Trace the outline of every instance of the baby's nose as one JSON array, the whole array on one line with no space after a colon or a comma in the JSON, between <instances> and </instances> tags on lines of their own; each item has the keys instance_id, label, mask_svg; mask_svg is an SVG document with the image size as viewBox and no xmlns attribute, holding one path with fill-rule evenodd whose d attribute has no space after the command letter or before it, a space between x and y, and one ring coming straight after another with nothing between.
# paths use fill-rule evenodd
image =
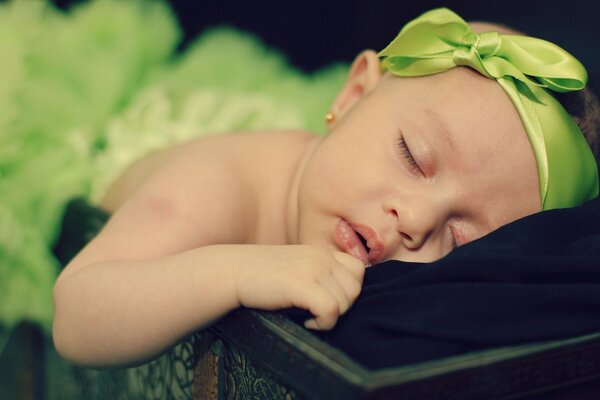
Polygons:
<instances>
[{"instance_id":1,"label":"baby's nose","mask_svg":"<svg viewBox=\"0 0 600 400\"><path fill-rule=\"evenodd\" d=\"M441 213L431 202L421 200L416 202L399 201L395 202L391 201L384 205L385 210L394 220L395 228L401 238L402 243L408 248L412 250L421 248L438 226L441 219Z\"/></svg>"}]
</instances>

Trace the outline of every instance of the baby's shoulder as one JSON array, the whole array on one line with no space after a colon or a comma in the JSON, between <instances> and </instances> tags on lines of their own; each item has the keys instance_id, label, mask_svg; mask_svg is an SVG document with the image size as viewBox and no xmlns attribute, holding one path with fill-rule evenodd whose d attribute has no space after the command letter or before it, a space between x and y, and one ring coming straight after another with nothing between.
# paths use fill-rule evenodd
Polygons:
<instances>
[{"instance_id":1,"label":"baby's shoulder","mask_svg":"<svg viewBox=\"0 0 600 400\"><path fill-rule=\"evenodd\" d=\"M135 220L137 226L143 221L143 226L151 230L160 229L179 241L189 241L189 248L210 243L242 243L256 239L258 226L272 226L277 222L258 220L259 216L283 215L287 193L300 157L315 137L303 132L277 132L247 132L202 138L151 154L135 163L112 185L102 203L103 208L114 214L112 220L113 230L125 229Z\"/></svg>"},{"instance_id":2,"label":"baby's shoulder","mask_svg":"<svg viewBox=\"0 0 600 400\"><path fill-rule=\"evenodd\" d=\"M287 160L293 159L315 136L307 131L270 131L240 132L202 137L168 148L156 151L138 160L125 170L121 175L109 188L101 203L102 207L110 211L114 211L146 182L151 181L159 182L162 190L173 189L169 186L187 186L199 181L198 177L203 176L207 179L218 180L223 185L236 186L238 190L258 179L267 166L269 170L283 171Z\"/></svg>"},{"instance_id":3,"label":"baby's shoulder","mask_svg":"<svg viewBox=\"0 0 600 400\"><path fill-rule=\"evenodd\" d=\"M315 138L314 134L305 131L293 130L279 130L275 131L245 131L200 138L189 143L189 149L193 152L210 152L217 155L226 157L230 155L239 156L241 153L250 158L254 156L262 157L266 154L272 154L274 150L286 152L295 152Z\"/></svg>"},{"instance_id":4,"label":"baby's shoulder","mask_svg":"<svg viewBox=\"0 0 600 400\"><path fill-rule=\"evenodd\" d=\"M169 161L175 163L183 170L198 170L215 167L232 171L241 177L256 170L263 170L265 165L269 167L282 168L291 160L301 156L304 150L311 141L315 139L315 135L304 131L262 131L240 132L205 137L197 139L173 149L173 153Z\"/></svg>"}]
</instances>

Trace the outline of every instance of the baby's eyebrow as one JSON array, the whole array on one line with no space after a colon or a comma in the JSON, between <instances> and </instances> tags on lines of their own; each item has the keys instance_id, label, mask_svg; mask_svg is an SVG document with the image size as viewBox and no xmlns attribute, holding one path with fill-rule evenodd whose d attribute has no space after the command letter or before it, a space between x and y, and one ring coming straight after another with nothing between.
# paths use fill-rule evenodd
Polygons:
<instances>
[{"instance_id":1,"label":"baby's eyebrow","mask_svg":"<svg viewBox=\"0 0 600 400\"><path fill-rule=\"evenodd\" d=\"M437 112L431 109L424 108L423 110L425 114L429 117L429 121L431 121L435 129L436 137L440 137L445 143L452 151L456 151L457 147L454 138L454 134L450 130L445 122L440 116Z\"/></svg>"}]
</instances>

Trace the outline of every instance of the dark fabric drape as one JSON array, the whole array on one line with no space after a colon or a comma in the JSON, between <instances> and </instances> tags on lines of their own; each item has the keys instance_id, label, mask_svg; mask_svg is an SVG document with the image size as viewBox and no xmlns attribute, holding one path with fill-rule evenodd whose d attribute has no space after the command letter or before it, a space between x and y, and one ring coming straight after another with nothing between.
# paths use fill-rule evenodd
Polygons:
<instances>
[{"instance_id":1,"label":"dark fabric drape","mask_svg":"<svg viewBox=\"0 0 600 400\"><path fill-rule=\"evenodd\" d=\"M397 366L499 346L569 337L600 331L600 200L596 199L579 208L550 211L530 216L510 224L479 240L459 248L443 259L429 264L422 264L388 261L367 270L362 293L350 312L343 316L333 330L315 334L371 369ZM294 320L301 323L308 315L304 312L292 310L286 313Z\"/></svg>"}]
</instances>

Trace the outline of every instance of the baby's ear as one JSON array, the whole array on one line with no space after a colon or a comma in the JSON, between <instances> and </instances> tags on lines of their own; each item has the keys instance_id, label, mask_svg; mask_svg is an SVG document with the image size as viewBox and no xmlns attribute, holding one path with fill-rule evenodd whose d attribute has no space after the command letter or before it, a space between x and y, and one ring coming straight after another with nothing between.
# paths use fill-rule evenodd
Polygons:
<instances>
[{"instance_id":1,"label":"baby's ear","mask_svg":"<svg viewBox=\"0 0 600 400\"><path fill-rule=\"evenodd\" d=\"M374 50L365 50L358 55L353 62L349 72L348 77L345 83L334 102L331 111L335 114L336 118L343 116L359 99L374 88L382 75L379 58Z\"/></svg>"}]
</instances>

